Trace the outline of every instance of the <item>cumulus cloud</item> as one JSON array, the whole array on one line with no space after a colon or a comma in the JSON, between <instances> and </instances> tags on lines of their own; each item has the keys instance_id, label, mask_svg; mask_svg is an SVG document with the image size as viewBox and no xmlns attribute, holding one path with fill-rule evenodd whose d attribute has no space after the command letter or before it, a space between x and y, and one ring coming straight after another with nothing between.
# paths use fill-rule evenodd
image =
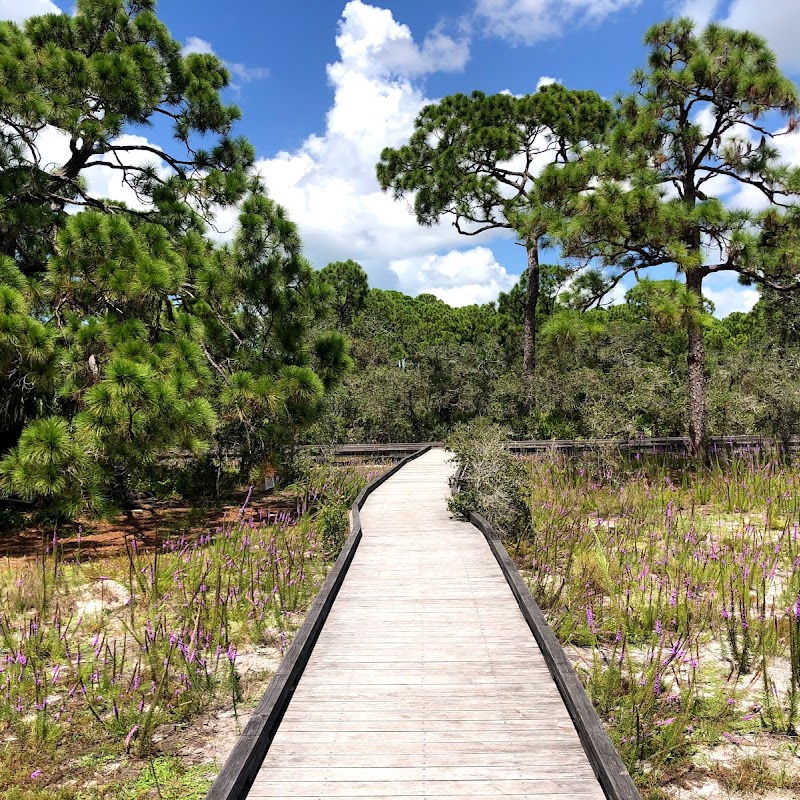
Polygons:
<instances>
[{"instance_id":1,"label":"cumulus cloud","mask_svg":"<svg viewBox=\"0 0 800 800\"><path fill-rule=\"evenodd\" d=\"M767 196L756 187L727 176L716 176L704 184L704 190L708 195L723 198L730 207L757 211L765 209L770 204ZM800 167L800 132L788 132L787 126L774 129L775 138L769 143L776 148L781 162L796 167ZM741 141L747 146L758 147L761 136L745 125L737 124L723 135L723 142L727 143L734 138ZM713 129L714 118L710 107L705 107L693 119L706 134Z\"/></svg>"},{"instance_id":2,"label":"cumulus cloud","mask_svg":"<svg viewBox=\"0 0 800 800\"><path fill-rule=\"evenodd\" d=\"M390 269L397 275L401 292L414 296L423 293L431 293L453 306L461 306L476 303L487 303L495 300L501 291L510 291L518 278L509 274L503 266L498 263L492 251L486 247L476 247L465 251L452 250L442 255L435 254L394 260L390 261Z\"/></svg>"},{"instance_id":3,"label":"cumulus cloud","mask_svg":"<svg viewBox=\"0 0 800 800\"><path fill-rule=\"evenodd\" d=\"M358 0L351 0L344 8L336 42L342 61L329 67L330 78L335 82L337 74L346 71L354 71L369 77L399 75L408 77L440 71L461 71L469 58L469 43L465 40L457 41L447 35L440 29L435 29L425 37L421 46L416 44L408 26L396 22L391 10L368 5Z\"/></svg>"},{"instance_id":4,"label":"cumulus cloud","mask_svg":"<svg viewBox=\"0 0 800 800\"><path fill-rule=\"evenodd\" d=\"M95 197L125 202L130 208L143 209L147 207L137 196L134 190L123 181L123 174L120 170L101 166L86 168L82 173L88 194ZM58 169L70 159L70 135L52 126L46 126L37 134L36 141L37 161L42 168L48 170ZM153 154L148 152L128 151L118 154L127 166L154 165L161 176L166 177L170 172L168 166ZM159 147L146 138L138 135L124 134L112 140L112 144L124 146L142 146ZM102 161L116 165L119 161L110 153L102 157L93 156L92 161Z\"/></svg>"},{"instance_id":5,"label":"cumulus cloud","mask_svg":"<svg viewBox=\"0 0 800 800\"><path fill-rule=\"evenodd\" d=\"M143 209L149 206L140 200L133 188L123 181L123 173L119 170L103 167L94 167L86 170L83 174L87 177L89 192L94 196L103 197L125 202L130 208ZM165 163L152 154L147 152L128 151L121 154L128 166L136 167L149 165L154 167L163 178L170 174L170 170ZM147 138L138 135L124 134L112 140L112 144L123 146L153 146ZM116 163L116 159L111 154L107 154L102 160L111 163ZM92 160L101 160L97 158Z\"/></svg>"},{"instance_id":6,"label":"cumulus cloud","mask_svg":"<svg viewBox=\"0 0 800 800\"><path fill-rule=\"evenodd\" d=\"M622 10L636 7L642 0L476 0L475 14L487 33L518 43L530 45L540 41L561 36L568 27L584 24L598 24L607 17Z\"/></svg>"},{"instance_id":7,"label":"cumulus cloud","mask_svg":"<svg viewBox=\"0 0 800 800\"><path fill-rule=\"evenodd\" d=\"M70 156L69 142L71 137L54 127L47 126L37 133L35 144L38 155L37 159L32 153L30 157L36 159L41 167L48 170L60 167L68 161Z\"/></svg>"},{"instance_id":8,"label":"cumulus cloud","mask_svg":"<svg viewBox=\"0 0 800 800\"><path fill-rule=\"evenodd\" d=\"M544 86L549 85L556 83L561 83L561 81L555 78L547 76L541 76L538 80L536 84L536 89L537 91Z\"/></svg>"},{"instance_id":9,"label":"cumulus cloud","mask_svg":"<svg viewBox=\"0 0 800 800\"><path fill-rule=\"evenodd\" d=\"M5 20L11 20L18 23L23 21L29 17L34 16L52 13L62 13L60 8L49 0L0 0L0 19Z\"/></svg>"},{"instance_id":10,"label":"cumulus cloud","mask_svg":"<svg viewBox=\"0 0 800 800\"><path fill-rule=\"evenodd\" d=\"M186 41L186 43L181 51L182 55L185 56L192 54L201 54L214 55L215 53L211 44L207 41L195 36L189 36Z\"/></svg>"},{"instance_id":11,"label":"cumulus cloud","mask_svg":"<svg viewBox=\"0 0 800 800\"><path fill-rule=\"evenodd\" d=\"M626 300L626 293L631 288L621 281L621 282L617 284L601 299L600 304L601 307L605 307L624 304Z\"/></svg>"},{"instance_id":12,"label":"cumulus cloud","mask_svg":"<svg viewBox=\"0 0 800 800\"><path fill-rule=\"evenodd\" d=\"M761 296L756 288L743 287L735 283L735 279L730 276L720 275L711 275L704 281L703 293L715 306L714 316L721 319L734 312L747 312L751 310Z\"/></svg>"},{"instance_id":13,"label":"cumulus cloud","mask_svg":"<svg viewBox=\"0 0 800 800\"><path fill-rule=\"evenodd\" d=\"M673 4L676 16L687 16L693 18L696 22L698 26L703 27L711 21L715 14L720 4L720 0L683 0L683 2Z\"/></svg>"},{"instance_id":14,"label":"cumulus cloud","mask_svg":"<svg viewBox=\"0 0 800 800\"><path fill-rule=\"evenodd\" d=\"M466 60L466 48L437 30L418 45L407 26L396 21L390 11L353 0L344 8L336 40L340 58L326 70L335 96L322 133L309 136L298 149L260 160L257 165L273 198L287 208L292 219L298 224L308 257L318 268L333 260L353 258L365 267L373 285L402 289L411 293L428 292L463 304L493 299L498 291L511 285L486 248L478 248L463 257L457 254L435 255L461 247L465 241L449 223L427 228L418 226L406 200L395 201L378 187L374 169L383 148L403 145L413 130L413 122L421 107L429 102L415 79L431 70L458 69ZM446 269L458 262L463 269L454 269L450 284L445 281ZM491 234L484 234L481 242L491 242ZM414 279L416 269L425 274Z\"/></svg>"}]
</instances>

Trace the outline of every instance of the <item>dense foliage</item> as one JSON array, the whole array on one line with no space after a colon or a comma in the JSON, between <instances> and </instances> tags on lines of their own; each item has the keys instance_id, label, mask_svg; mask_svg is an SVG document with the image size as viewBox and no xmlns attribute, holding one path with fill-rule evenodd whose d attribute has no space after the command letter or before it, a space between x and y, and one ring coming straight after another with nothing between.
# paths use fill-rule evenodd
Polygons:
<instances>
[{"instance_id":1,"label":"dense foliage","mask_svg":"<svg viewBox=\"0 0 800 800\"><path fill-rule=\"evenodd\" d=\"M299 232L253 174L254 149L232 131L240 111L222 101L229 73L213 54L184 54L154 13L154 0L79 0L75 14L32 17L23 26L0 22L0 488L5 497L69 516L126 504L135 492L162 482L165 465L182 467L182 486L217 487L223 462L236 465L242 478L268 477L291 460L296 443L442 439L459 423L486 418L521 438L679 435L688 430L699 456L707 433L795 434L800 407L797 309L798 170L783 164L773 139L795 131L796 91L759 37L714 26L698 34L687 19L662 24L648 31L649 61L615 109L592 92L549 85L528 96L459 94L423 108L407 146L383 151L377 174L384 189L412 197L418 222L426 225L449 219L466 235L503 227L516 233L529 255L520 283L493 304L453 309L429 294L414 298L370 287L364 270L352 260L332 262L317 273L303 257ZM702 291L705 277L729 269L759 286L763 298L753 311L718 321ZM603 307L602 297L625 276L656 265L672 265L683 280L640 280L621 305ZM763 195L763 210L732 209L710 194L716 178ZM227 244L208 234L216 213L235 206L239 218ZM567 260L560 265L539 265L539 246L558 242ZM102 196L111 179L121 181L129 204ZM145 126L162 147L130 132ZM43 145L60 141L61 161Z\"/></svg>"},{"instance_id":2,"label":"dense foliage","mask_svg":"<svg viewBox=\"0 0 800 800\"><path fill-rule=\"evenodd\" d=\"M523 370L532 377L537 353L535 337L539 286L538 241L558 241L562 254L587 268L572 286L579 306L590 306L629 274L638 278L645 269L671 264L685 280L684 289L670 288L671 303L687 333L685 379L688 397L687 427L694 454L703 458L708 434L707 374L703 281L708 276L727 271L776 293L795 292L798 278L797 194L800 189L800 170L783 162L778 142L797 129L798 96L794 84L783 75L765 41L752 33L711 25L699 33L689 18L654 25L644 36L649 52L647 67L634 72L632 93L618 97L615 118L598 96L549 85L528 96L454 95L421 110L408 145L383 151L377 170L380 184L397 196L414 192L414 210L421 225L449 218L460 232L470 234L497 227L512 228L528 251ZM548 337L565 345L598 330L597 321L561 318L551 324ZM726 205L722 196L737 187L740 196ZM529 406L540 400L534 389L526 397Z\"/></svg>"},{"instance_id":3,"label":"dense foliage","mask_svg":"<svg viewBox=\"0 0 800 800\"><path fill-rule=\"evenodd\" d=\"M536 310L540 288L539 246L562 222L566 204L555 192L541 193L539 172L545 163L555 170L576 159L576 149L582 144L600 143L613 117L612 107L593 91L572 91L556 83L541 87L537 93L517 97L506 92L489 96L477 91L468 96L456 94L423 108L415 121L414 131L407 144L398 149L386 148L376 169L382 189L391 189L396 198L413 192L415 213L418 223L430 226L449 216L459 233L472 236L491 229L510 229L518 235L527 250L527 276L523 307L524 311L523 365L527 375L534 375L536 362Z\"/></svg>"},{"instance_id":4,"label":"dense foliage","mask_svg":"<svg viewBox=\"0 0 800 800\"><path fill-rule=\"evenodd\" d=\"M583 159L593 167L576 163L542 178L560 198L566 179L574 211L561 237L566 252L599 257L613 282L651 267L672 263L685 280L685 289L678 298L687 334L688 433L695 453L702 456L706 446L705 341L701 311L703 282L710 275L731 271L744 283L755 283L782 291L796 289L798 273L797 248L797 200L800 189L800 169L784 163L778 144L780 138L795 131L798 100L796 86L779 71L776 59L763 39L749 32L710 25L700 33L686 18L653 26L644 36L649 53L647 68L634 72L632 93L619 99L617 124L601 149ZM721 196L737 188L740 196L726 204Z\"/></svg>"},{"instance_id":5,"label":"dense foliage","mask_svg":"<svg viewBox=\"0 0 800 800\"><path fill-rule=\"evenodd\" d=\"M239 110L222 102L220 92L228 83L228 71L214 55L185 55L154 14L152 0L79 0L75 14L32 17L23 26L0 22L0 320L0 488L7 495L68 516L125 503L136 488L152 483L153 469L170 457L201 471L207 455L236 455L242 472L272 469L321 410L321 401L351 364L342 335L317 328L332 293L303 257L298 230L250 173L255 154L248 141L230 135ZM232 241L222 246L207 235L207 223L220 208L238 203L238 220ZM129 206L93 193L93 175L118 176L133 195ZM139 125L152 125L155 137L170 140L172 149L158 147L126 132ZM64 162L56 164L41 150L43 134L63 143Z\"/></svg>"},{"instance_id":6,"label":"dense foliage","mask_svg":"<svg viewBox=\"0 0 800 800\"><path fill-rule=\"evenodd\" d=\"M538 368L533 381L523 377L522 360L523 311L519 299L525 288L516 288L492 305L452 308L428 294L415 298L371 288L364 308L344 330L351 339L355 369L329 398L323 418L312 428L317 442L442 440L456 424L480 417L500 424L515 438L562 438L684 435L687 428L685 287L680 281L642 281L629 291L623 304L584 311L581 291L563 291L558 268L544 268L551 277L539 299ZM785 295L765 295L750 313L733 313L721 321L711 315L712 304L707 300L694 312L704 328L706 348L708 429L713 435L761 433L781 437L800 433L800 340Z\"/></svg>"}]
</instances>

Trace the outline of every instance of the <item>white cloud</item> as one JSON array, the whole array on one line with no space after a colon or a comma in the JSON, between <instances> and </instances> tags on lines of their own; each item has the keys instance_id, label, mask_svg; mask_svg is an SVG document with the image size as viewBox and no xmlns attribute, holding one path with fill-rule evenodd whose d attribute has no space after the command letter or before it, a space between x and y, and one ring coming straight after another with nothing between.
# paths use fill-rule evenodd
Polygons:
<instances>
[{"instance_id":1,"label":"white cloud","mask_svg":"<svg viewBox=\"0 0 800 800\"><path fill-rule=\"evenodd\" d=\"M561 36L568 27L584 24L597 24L616 12L639 5L642 0L476 0L475 14L485 27L487 33L518 43L531 44L550 38Z\"/></svg>"},{"instance_id":2,"label":"white cloud","mask_svg":"<svg viewBox=\"0 0 800 800\"><path fill-rule=\"evenodd\" d=\"M264 67L250 66L232 62L224 61L226 67L234 78L238 79L239 83L244 83L252 81L265 79L270 76L270 70ZM237 85L233 81L232 86Z\"/></svg>"},{"instance_id":3,"label":"white cloud","mask_svg":"<svg viewBox=\"0 0 800 800\"><path fill-rule=\"evenodd\" d=\"M783 68L792 71L800 71L800 50L797 45L797 34L800 29L800 2L793 0L734 0L730 5L727 17L723 21L724 25L752 31L764 37L775 52Z\"/></svg>"},{"instance_id":4,"label":"white cloud","mask_svg":"<svg viewBox=\"0 0 800 800\"><path fill-rule=\"evenodd\" d=\"M547 76L541 76L538 80L536 84L536 89L537 91L544 86L549 85L556 83L562 83L558 79Z\"/></svg>"},{"instance_id":5,"label":"white cloud","mask_svg":"<svg viewBox=\"0 0 800 800\"><path fill-rule=\"evenodd\" d=\"M187 38L185 46L181 49L181 55L186 56L192 54L202 54L215 55L212 45L207 41L195 36L191 36Z\"/></svg>"},{"instance_id":6,"label":"white cloud","mask_svg":"<svg viewBox=\"0 0 800 800\"><path fill-rule=\"evenodd\" d=\"M511 290L518 277L509 274L503 266L499 264L491 250L486 247L477 247L464 251L452 250L444 254L429 254L425 256L391 260L390 268L398 277L400 291L413 296L423 293L433 294L452 306L461 306L476 303L486 303L496 300L499 292Z\"/></svg>"},{"instance_id":7,"label":"white cloud","mask_svg":"<svg viewBox=\"0 0 800 800\"><path fill-rule=\"evenodd\" d=\"M355 71L370 77L394 75L413 76L439 71L461 71L469 58L469 44L464 40L456 41L437 28L426 36L421 47L416 44L408 27L395 21L391 10L368 5L358 0L351 0L344 8L336 43L342 57L342 62L329 68L332 80L336 81L336 73L344 70Z\"/></svg>"},{"instance_id":8,"label":"white cloud","mask_svg":"<svg viewBox=\"0 0 800 800\"><path fill-rule=\"evenodd\" d=\"M19 23L32 16L54 13L62 13L60 8L48 0L0 0L0 19L5 20L11 20Z\"/></svg>"},{"instance_id":9,"label":"white cloud","mask_svg":"<svg viewBox=\"0 0 800 800\"><path fill-rule=\"evenodd\" d=\"M270 76L270 70L263 67L253 67L221 59L233 78L239 81L232 80L230 86L234 89L241 88L241 84L256 80L264 79ZM195 36L189 36L181 52L184 56L195 53L200 54L217 55L210 42Z\"/></svg>"},{"instance_id":10,"label":"white cloud","mask_svg":"<svg viewBox=\"0 0 800 800\"><path fill-rule=\"evenodd\" d=\"M758 290L754 288L744 287L736 284L731 275L711 275L704 281L703 293L715 306L714 316L721 319L734 312L747 312L751 310L760 297Z\"/></svg>"},{"instance_id":11,"label":"white cloud","mask_svg":"<svg viewBox=\"0 0 800 800\"><path fill-rule=\"evenodd\" d=\"M715 176L703 184L703 191L710 196L722 198L729 207L757 211L765 209L769 204L767 196L756 187L727 176ZM775 138L769 143L776 148L781 162L800 168L800 132L787 133L787 127L774 130ZM750 128L741 124L736 124L723 135L723 145L737 139L746 146L758 147L761 136ZM706 105L695 116L693 120L707 134L712 130L715 120L710 106ZM670 192L672 197L676 193Z\"/></svg>"},{"instance_id":12,"label":"white cloud","mask_svg":"<svg viewBox=\"0 0 800 800\"><path fill-rule=\"evenodd\" d=\"M600 303L600 307L605 307L624 304L626 294L630 287L625 285L623 282L620 282L609 291L602 299Z\"/></svg>"},{"instance_id":13,"label":"white cloud","mask_svg":"<svg viewBox=\"0 0 800 800\"><path fill-rule=\"evenodd\" d=\"M703 27L711 21L720 4L720 0L684 0L682 2L675 4L675 12L676 16L687 16L693 18L699 27Z\"/></svg>"},{"instance_id":14,"label":"white cloud","mask_svg":"<svg viewBox=\"0 0 800 800\"><path fill-rule=\"evenodd\" d=\"M39 157L39 165L45 169L50 169L60 167L68 161L70 156L69 142L71 137L53 126L47 126L37 133L35 142Z\"/></svg>"},{"instance_id":15,"label":"white cloud","mask_svg":"<svg viewBox=\"0 0 800 800\"><path fill-rule=\"evenodd\" d=\"M333 260L356 259L368 272L372 285L404 288L413 293L438 290L437 295L461 303L491 300L507 283L505 276L486 260L486 247L463 257L470 270L456 270L450 284L445 284L442 269L462 258L458 255L436 256L432 254L462 246L466 240L448 223L428 228L418 226L406 200L397 201L379 189L374 170L383 147L399 147L413 131L413 121L423 105L430 102L413 79L432 68L457 68L466 58L443 44L441 31L427 38L429 46L415 44L408 27L395 21L391 12L354 0L345 6L336 40L340 59L328 67L328 76L335 95L324 132L308 137L298 150L280 153L257 163L271 196L285 207L299 228L308 258L318 268ZM414 270L425 272L418 280L413 277ZM489 233L482 235L482 244L491 240Z\"/></svg>"},{"instance_id":16,"label":"white cloud","mask_svg":"<svg viewBox=\"0 0 800 800\"><path fill-rule=\"evenodd\" d=\"M130 207L136 209L144 209L150 206L141 201L132 187L123 182L123 173L119 170L106 167L92 167L81 173L86 177L90 194L97 197L103 197L124 202ZM148 165L154 166L162 177L166 177L170 172L166 164L153 154L142 151L127 151L120 154L126 166L138 167ZM143 146L154 146L143 136L124 134L111 141L113 145L142 147ZM117 163L115 158L110 154L106 154L102 160L112 164Z\"/></svg>"}]
</instances>

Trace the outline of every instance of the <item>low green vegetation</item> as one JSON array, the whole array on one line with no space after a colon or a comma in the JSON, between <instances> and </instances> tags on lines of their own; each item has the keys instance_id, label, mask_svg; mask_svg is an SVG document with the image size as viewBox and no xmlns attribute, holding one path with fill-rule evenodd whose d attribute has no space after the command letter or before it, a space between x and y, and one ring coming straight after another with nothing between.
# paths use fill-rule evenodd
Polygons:
<instances>
[{"instance_id":1,"label":"low green vegetation","mask_svg":"<svg viewBox=\"0 0 800 800\"><path fill-rule=\"evenodd\" d=\"M246 501L234 518L214 528L165 537L159 547L145 548L133 537L126 537L124 554L98 559L80 551L80 536L65 542L54 532L41 557L11 559L0 567L0 742L0 795L22 799L57 796L66 800L145 797L158 781L161 797L189 797L188 785L197 786L197 774L212 775L220 765L206 763L198 770L175 760L157 744L157 734L176 726L189 729L196 716L226 707L236 713L250 702L253 686L242 685L241 661L266 652L272 655L256 671L261 692L319 588L347 523L346 513L359 490L378 468L314 467L307 481L295 486L296 503L267 513L250 510ZM91 777L97 790L81 787ZM118 771L129 780L115 778Z\"/></svg>"},{"instance_id":2,"label":"low green vegetation","mask_svg":"<svg viewBox=\"0 0 800 800\"><path fill-rule=\"evenodd\" d=\"M763 736L790 746L800 726L800 467L772 451L716 452L709 468L699 470L683 456L603 451L571 456L549 454L518 461L499 445L499 431L472 427L457 433L450 442L464 468L463 491L452 501L456 510L475 507L497 525L533 593L574 662L624 761L643 790L651 790L703 767L706 752L736 736ZM723 783L747 782L754 764L716 769ZM771 785L798 788L800 776L772 776Z\"/></svg>"}]
</instances>

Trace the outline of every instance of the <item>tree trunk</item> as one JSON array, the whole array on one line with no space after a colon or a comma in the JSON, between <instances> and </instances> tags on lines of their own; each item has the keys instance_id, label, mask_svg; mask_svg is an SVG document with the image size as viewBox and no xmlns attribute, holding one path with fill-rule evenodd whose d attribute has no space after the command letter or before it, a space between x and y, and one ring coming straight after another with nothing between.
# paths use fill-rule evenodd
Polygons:
<instances>
[{"instance_id":1,"label":"tree trunk","mask_svg":"<svg viewBox=\"0 0 800 800\"><path fill-rule=\"evenodd\" d=\"M538 248L538 240L535 238L526 240L527 260L528 260L527 271L528 283L524 306L524 331L523 354L524 370L526 377L531 378L535 374L536 364L536 332L537 324L536 313L540 289L540 270Z\"/></svg>"},{"instance_id":2,"label":"tree trunk","mask_svg":"<svg viewBox=\"0 0 800 800\"><path fill-rule=\"evenodd\" d=\"M689 440L691 454L699 461L705 461L707 453L705 363L704 333L701 323L690 313L687 317L688 347L688 396L689 418ZM703 272L694 270L687 273L686 278L687 288L698 297L702 309L702 290Z\"/></svg>"}]
</instances>

